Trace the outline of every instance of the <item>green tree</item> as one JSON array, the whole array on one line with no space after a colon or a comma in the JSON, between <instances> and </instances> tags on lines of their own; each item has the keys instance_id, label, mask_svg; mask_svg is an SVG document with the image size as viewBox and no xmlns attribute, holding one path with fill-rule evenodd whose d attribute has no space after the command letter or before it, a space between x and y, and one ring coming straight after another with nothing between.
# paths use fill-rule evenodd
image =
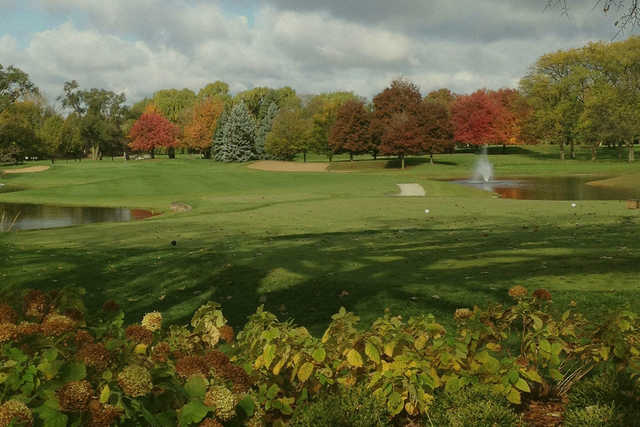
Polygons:
<instances>
[{"instance_id":1,"label":"green tree","mask_svg":"<svg viewBox=\"0 0 640 427\"><path fill-rule=\"evenodd\" d=\"M309 141L311 130L311 123L309 119L305 117L300 109L288 109L280 113L276 118L274 122L270 133L267 135L265 148L270 157L279 160L293 160L298 153L303 153L305 163L306 161L306 155L309 149Z\"/></svg>"},{"instance_id":2,"label":"green tree","mask_svg":"<svg viewBox=\"0 0 640 427\"><path fill-rule=\"evenodd\" d=\"M311 118L312 126L310 141L312 151L325 155L332 161L334 152L329 144L329 138L331 130L335 123L337 118L339 109L349 100L355 100L358 98L351 92L334 92L321 94L314 96L306 107L307 115Z\"/></svg>"},{"instance_id":3,"label":"green tree","mask_svg":"<svg viewBox=\"0 0 640 427\"><path fill-rule=\"evenodd\" d=\"M14 102L0 113L0 161L5 162L20 162L27 156L37 156L41 148L38 136L38 130L41 119L41 109L40 105L30 101L24 102Z\"/></svg>"},{"instance_id":4,"label":"green tree","mask_svg":"<svg viewBox=\"0 0 640 427\"><path fill-rule=\"evenodd\" d=\"M265 115L260 122L257 128L256 137L256 153L259 158L266 158L267 154L265 148L267 135L271 132L274 120L275 120L279 112L279 108L275 102L272 102L269 107Z\"/></svg>"},{"instance_id":5,"label":"green tree","mask_svg":"<svg viewBox=\"0 0 640 427\"><path fill-rule=\"evenodd\" d=\"M228 162L243 162L252 160L257 158L255 143L256 133L256 125L254 119L243 102L241 102L233 107L223 125L220 141L216 144L215 159L219 161Z\"/></svg>"},{"instance_id":6,"label":"green tree","mask_svg":"<svg viewBox=\"0 0 640 427\"><path fill-rule=\"evenodd\" d=\"M20 100L25 100L26 97L39 94L38 88L31 82L28 74L18 68L11 65L5 68L0 63L0 112L2 112L12 104Z\"/></svg>"},{"instance_id":7,"label":"green tree","mask_svg":"<svg viewBox=\"0 0 640 427\"><path fill-rule=\"evenodd\" d=\"M52 163L54 163L55 159L61 155L63 155L63 136L64 120L59 114L51 114L45 119L39 132L39 137L42 144L42 151L50 158Z\"/></svg>"}]
</instances>

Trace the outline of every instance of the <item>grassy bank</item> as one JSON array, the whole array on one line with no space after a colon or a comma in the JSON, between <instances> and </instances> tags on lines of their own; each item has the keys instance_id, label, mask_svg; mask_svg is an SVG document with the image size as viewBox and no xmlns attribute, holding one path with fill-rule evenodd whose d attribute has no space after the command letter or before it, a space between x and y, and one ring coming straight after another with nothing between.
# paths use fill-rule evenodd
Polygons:
<instances>
[{"instance_id":1,"label":"grassy bank","mask_svg":"<svg viewBox=\"0 0 640 427\"><path fill-rule=\"evenodd\" d=\"M330 315L343 305L368 321L379 316L386 307L404 316L427 311L448 319L456 308L504 300L507 289L515 284L549 288L560 303L576 300L579 308L596 314L640 301L638 225L640 214L617 201L586 201L573 208L566 202L501 200L488 193L431 179L467 176L476 157L472 153L437 157L437 165L414 160L406 171L376 166L348 173L275 173L249 170L243 165L228 165L197 159L144 161L58 162L47 172L4 177L2 183L26 190L0 194L0 202L17 202L148 208L165 213L140 222L91 225L62 229L9 233L0 236L0 281L3 290L26 287L47 288L69 285L86 287L91 308L97 308L109 297L121 302L132 320L153 309L162 310L171 321L185 321L197 306L210 299L221 302L232 325L239 325L260 305L320 332ZM590 173L599 176L638 174L640 167L612 159L597 161L561 161L546 157L545 151L491 156L498 175L561 175ZM427 198L396 198L396 183L417 182L426 188ZM175 200L193 205L193 212L178 214L165 212Z\"/></svg>"}]
</instances>

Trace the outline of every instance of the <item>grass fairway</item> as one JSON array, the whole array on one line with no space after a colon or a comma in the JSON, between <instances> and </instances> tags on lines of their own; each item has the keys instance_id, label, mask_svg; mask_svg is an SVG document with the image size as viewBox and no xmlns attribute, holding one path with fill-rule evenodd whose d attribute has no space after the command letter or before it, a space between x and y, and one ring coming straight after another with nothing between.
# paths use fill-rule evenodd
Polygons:
<instances>
[{"instance_id":1,"label":"grass fairway","mask_svg":"<svg viewBox=\"0 0 640 427\"><path fill-rule=\"evenodd\" d=\"M403 171L383 167L385 162L335 163L330 173L282 173L251 170L242 165L191 159L144 161L58 162L47 172L5 176L2 183L25 190L0 194L0 201L95 206L120 206L155 209L166 213L138 222L98 224L59 229L0 234L0 285L3 290L31 287L49 289L67 285L86 287L90 309L98 309L106 299L116 299L125 309L131 322L150 310L161 310L170 321L186 321L198 305L212 299L221 303L232 325L240 325L263 302L268 310L320 332L341 305L370 322L388 308L402 315L430 312L448 324L456 308L506 300L506 289L516 284L550 289L557 307L575 299L579 309L594 314L640 303L640 210L627 210L624 201L586 201L571 209L569 202L502 200L484 192L432 179L467 176L476 157L472 153L436 157L437 165L413 161L415 166ZM594 174L600 176L620 176L640 173L640 164L629 165L612 157L599 161L559 161L545 148L491 156L498 176ZM396 183L420 183L428 193L426 198L398 198ZM168 204L177 200L194 206L190 213L167 213ZM350 173L338 173L355 165L363 165Z\"/></svg>"}]
</instances>

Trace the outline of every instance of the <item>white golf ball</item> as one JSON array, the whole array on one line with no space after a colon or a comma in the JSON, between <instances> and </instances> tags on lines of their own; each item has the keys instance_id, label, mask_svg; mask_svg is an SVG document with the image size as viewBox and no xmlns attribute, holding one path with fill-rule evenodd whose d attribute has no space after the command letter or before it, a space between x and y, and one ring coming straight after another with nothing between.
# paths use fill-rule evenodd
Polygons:
<instances>
[{"instance_id":1,"label":"white golf ball","mask_svg":"<svg viewBox=\"0 0 640 427\"><path fill-rule=\"evenodd\" d=\"M425 213L428 214L430 213L430 210L429 209L425 209Z\"/></svg>"},{"instance_id":2,"label":"white golf ball","mask_svg":"<svg viewBox=\"0 0 640 427\"><path fill-rule=\"evenodd\" d=\"M576 203L572 203L571 206L571 207L575 208L577 206Z\"/></svg>"}]
</instances>

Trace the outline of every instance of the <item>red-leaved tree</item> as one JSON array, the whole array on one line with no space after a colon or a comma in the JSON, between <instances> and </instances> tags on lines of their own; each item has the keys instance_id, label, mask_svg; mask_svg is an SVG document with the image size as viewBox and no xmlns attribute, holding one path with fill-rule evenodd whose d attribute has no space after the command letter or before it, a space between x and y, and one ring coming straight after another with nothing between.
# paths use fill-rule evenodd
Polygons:
<instances>
[{"instance_id":1,"label":"red-leaved tree","mask_svg":"<svg viewBox=\"0 0 640 427\"><path fill-rule=\"evenodd\" d=\"M335 122L330 131L328 143L329 147L333 153L339 153L348 152L352 161L354 154L359 154L368 152L371 148L370 121L370 113L366 110L363 102L355 100L349 100L339 108Z\"/></svg>"},{"instance_id":2,"label":"red-leaved tree","mask_svg":"<svg viewBox=\"0 0 640 427\"><path fill-rule=\"evenodd\" d=\"M150 152L152 158L154 158L156 148L162 147L165 148L173 148L177 146L178 142L177 138L178 134L178 128L164 117L156 112L150 111L144 113L134 124L131 129L129 136L131 141L129 147L136 151L143 151Z\"/></svg>"},{"instance_id":3,"label":"red-leaved tree","mask_svg":"<svg viewBox=\"0 0 640 427\"><path fill-rule=\"evenodd\" d=\"M446 105L440 102L434 101L427 98L423 104L423 110L424 130L425 138L422 146L424 151L430 155L430 161L433 165L433 155L437 153L441 153L446 151L452 149L455 144L453 140L453 129L450 118L450 114Z\"/></svg>"},{"instance_id":4,"label":"red-leaved tree","mask_svg":"<svg viewBox=\"0 0 640 427\"><path fill-rule=\"evenodd\" d=\"M485 145L502 142L506 137L504 123L504 116L507 112L503 105L485 90L479 90L470 95L458 96L453 104L451 109L452 121L454 128L454 137L457 141L474 145Z\"/></svg>"}]
</instances>

